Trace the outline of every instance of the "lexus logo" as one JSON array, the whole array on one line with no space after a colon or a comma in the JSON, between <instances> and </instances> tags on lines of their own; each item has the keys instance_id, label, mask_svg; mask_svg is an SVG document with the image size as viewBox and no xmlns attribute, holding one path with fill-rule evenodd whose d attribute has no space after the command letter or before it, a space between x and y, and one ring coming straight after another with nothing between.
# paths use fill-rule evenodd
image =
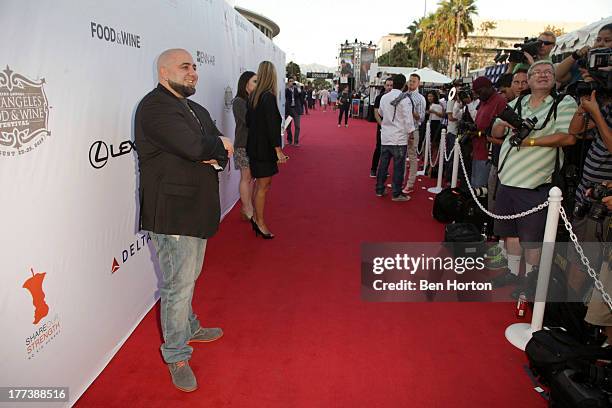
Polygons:
<instances>
[{"instance_id":1,"label":"lexus logo","mask_svg":"<svg viewBox=\"0 0 612 408\"><path fill-rule=\"evenodd\" d=\"M135 147L132 141L127 140L120 143L117 152L113 145L108 146L104 141L95 141L91 146L89 152L89 159L91 166L99 170L107 164L109 157L116 157L130 153Z\"/></svg>"}]
</instances>

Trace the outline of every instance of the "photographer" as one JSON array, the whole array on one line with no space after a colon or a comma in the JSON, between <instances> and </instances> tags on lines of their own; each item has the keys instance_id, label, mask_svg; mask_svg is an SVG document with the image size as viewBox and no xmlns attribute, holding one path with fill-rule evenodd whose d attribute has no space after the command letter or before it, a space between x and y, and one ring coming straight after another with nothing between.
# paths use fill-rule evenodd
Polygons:
<instances>
[{"instance_id":1,"label":"photographer","mask_svg":"<svg viewBox=\"0 0 612 408\"><path fill-rule=\"evenodd\" d=\"M473 90L478 96L480 101L475 120L477 133L472 138L473 147L471 185L475 188L487 186L491 164L488 159L487 138L490 132L493 122L497 115L503 111L507 104L505 97L495 91L491 82L487 77L480 77L473 81Z\"/></svg>"},{"instance_id":2,"label":"photographer","mask_svg":"<svg viewBox=\"0 0 612 408\"><path fill-rule=\"evenodd\" d=\"M498 169L500 152L503 139L494 138L489 135L486 140L492 145L491 150L491 165L488 182L488 209L494 212L498 183ZM508 103L514 100L528 91L528 78L526 70L517 70L516 74L505 74L510 76L510 86L503 86L508 84L504 81L498 81L499 92L504 95ZM489 254L490 257L487 266L490 270L499 269L507 267L507 254L504 240L500 238L498 249L493 249ZM494 220L493 225L497 222Z\"/></svg>"},{"instance_id":3,"label":"photographer","mask_svg":"<svg viewBox=\"0 0 612 408\"><path fill-rule=\"evenodd\" d=\"M515 73L517 68L522 69L528 69L530 65L537 61L546 60L551 61L550 54L557 40L555 34L549 31L545 31L540 34L537 39L525 40L525 44L515 44L515 48L520 48L520 51L512 51L515 52L522 52L524 58L518 53L518 60L510 60L506 73Z\"/></svg>"},{"instance_id":4,"label":"photographer","mask_svg":"<svg viewBox=\"0 0 612 408\"><path fill-rule=\"evenodd\" d=\"M607 339L608 344L612 344L612 314L607 304L603 302L602 294L594 288L592 296L588 305L585 321L596 326L603 326ZM612 229L611 217L607 217L602 226L602 234L601 238L605 243L601 243L602 250L601 254L606 254L607 258L602 259L602 265L599 269L599 278L603 285L605 291L609 294L612 292L612 275L610 269L610 245ZM606 183L607 196L600 201L604 205L609 215L612 211L612 195L611 193L612 183Z\"/></svg>"},{"instance_id":5,"label":"photographer","mask_svg":"<svg viewBox=\"0 0 612 408\"><path fill-rule=\"evenodd\" d=\"M562 163L563 153L560 147L576 143L575 135L568 133L569 125L577 107L575 101L569 96L557 99L553 95L555 85L554 66L550 61L542 60L534 63L528 70L528 83L532 94L521 96L508 105L516 112L518 123L513 119L514 126L505 121L498 119L493 127L492 136L498 138L504 138L507 132L515 130L514 135L505 138L502 144L498 173L500 184L498 188L494 213L501 215L516 214L530 209L546 201L552 184L552 178L557 162ZM546 219L546 211L540 211L522 218L496 221L493 233L505 239L508 255L508 272L497 277L493 281L494 286L498 287L517 282L521 257L521 248L525 249L526 272L529 273L539 260Z\"/></svg>"},{"instance_id":6,"label":"photographer","mask_svg":"<svg viewBox=\"0 0 612 408\"><path fill-rule=\"evenodd\" d=\"M472 170L472 136L476 130L475 120L477 113L478 100L473 100L471 91L469 88L458 91L458 98L461 102L460 106L454 108L457 112L458 123L457 124L457 130L462 156L463 156L467 174L471 176ZM461 179L461 184L462 188L467 188L467 182L462 178L466 176L460 170L459 175ZM454 112L452 116L456 116Z\"/></svg>"},{"instance_id":7,"label":"photographer","mask_svg":"<svg viewBox=\"0 0 612 408\"><path fill-rule=\"evenodd\" d=\"M612 124L612 101L610 97L610 90L603 85L602 95L598 96L597 91L593 90L590 95L581 95L579 107L571 121L570 132L580 135L592 140L584 162L581 179L576 192L572 226L579 242L586 242L585 253L595 269L598 269L602 262L603 244L603 232L607 224L605 220L608 215L603 203L599 203L607 192L601 190L602 183L612 180L612 133L610 128ZM580 294L588 288L584 286L587 279L580 257L573 250L568 254L571 265L569 273L569 285ZM591 88L596 86L593 78L599 79L602 71L595 70L584 76ZM607 196L606 203L611 199Z\"/></svg>"},{"instance_id":8,"label":"photographer","mask_svg":"<svg viewBox=\"0 0 612 408\"><path fill-rule=\"evenodd\" d=\"M565 84L572 83L580 79L581 75L586 80L583 75L587 74L585 71L584 66L586 62L585 59L591 47L585 46L579 50L575 51L556 66L556 77L561 84ZM607 24L600 29L594 43L593 48L612 48L612 24Z\"/></svg>"}]
</instances>

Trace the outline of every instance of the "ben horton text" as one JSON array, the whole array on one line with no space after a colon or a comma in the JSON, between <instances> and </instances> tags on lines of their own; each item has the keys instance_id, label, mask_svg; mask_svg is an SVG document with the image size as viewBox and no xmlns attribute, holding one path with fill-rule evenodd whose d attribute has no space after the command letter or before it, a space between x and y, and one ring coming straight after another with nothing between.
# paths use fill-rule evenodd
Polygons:
<instances>
[{"instance_id":1,"label":"ben horton text","mask_svg":"<svg viewBox=\"0 0 612 408\"><path fill-rule=\"evenodd\" d=\"M393 257L377 257L373 258L372 272L377 275L380 275L387 271L404 271L414 276L418 271L436 270L441 271L452 270L458 274L462 274L467 270L476 270L480 271L485 269L484 257L427 257L423 254L418 257L397 254ZM489 291L493 289L492 284L488 282L479 282L473 281L469 282L453 280L447 280L444 282L431 282L425 279L421 279L417 282L405 279L393 282L386 282L380 279L372 281L372 289L379 291L391 290L394 291L424 291L429 290L446 291L462 291L485 290Z\"/></svg>"}]
</instances>

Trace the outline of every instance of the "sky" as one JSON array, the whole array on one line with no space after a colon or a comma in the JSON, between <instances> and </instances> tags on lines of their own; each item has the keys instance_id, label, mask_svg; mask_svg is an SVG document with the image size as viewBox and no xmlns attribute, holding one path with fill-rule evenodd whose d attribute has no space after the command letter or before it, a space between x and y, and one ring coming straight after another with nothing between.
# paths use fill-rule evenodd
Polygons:
<instances>
[{"instance_id":1,"label":"sky","mask_svg":"<svg viewBox=\"0 0 612 408\"><path fill-rule=\"evenodd\" d=\"M299 64L308 64L315 63L331 67L335 66L339 44L346 40L377 43L382 36L391 33L405 32L408 24L424 15L425 6L428 13L434 11L437 7L438 0L309 0L302 2L284 2L276 0L235 0L235 5L266 16L278 24L281 32L273 41L285 51L287 63L291 60ZM561 22L581 22L590 23L612 14L612 0L581 0L579 8L576 1L558 0L514 0L510 1L490 0L477 0L478 17L489 19L507 19Z\"/></svg>"}]
</instances>

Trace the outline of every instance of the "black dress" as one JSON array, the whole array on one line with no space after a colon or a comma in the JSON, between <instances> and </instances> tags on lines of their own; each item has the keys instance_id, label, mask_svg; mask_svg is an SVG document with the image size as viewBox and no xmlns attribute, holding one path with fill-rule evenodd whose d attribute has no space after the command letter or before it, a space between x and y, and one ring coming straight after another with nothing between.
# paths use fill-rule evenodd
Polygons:
<instances>
[{"instance_id":1,"label":"black dress","mask_svg":"<svg viewBox=\"0 0 612 408\"><path fill-rule=\"evenodd\" d=\"M248 136L247 143L247 151L252 177L257 178L269 177L279 172L277 162L278 158L275 147L281 147L281 130L282 118L279 112L276 96L269 92L265 92L260 98L257 108L253 109L250 103L247 115Z\"/></svg>"}]
</instances>

